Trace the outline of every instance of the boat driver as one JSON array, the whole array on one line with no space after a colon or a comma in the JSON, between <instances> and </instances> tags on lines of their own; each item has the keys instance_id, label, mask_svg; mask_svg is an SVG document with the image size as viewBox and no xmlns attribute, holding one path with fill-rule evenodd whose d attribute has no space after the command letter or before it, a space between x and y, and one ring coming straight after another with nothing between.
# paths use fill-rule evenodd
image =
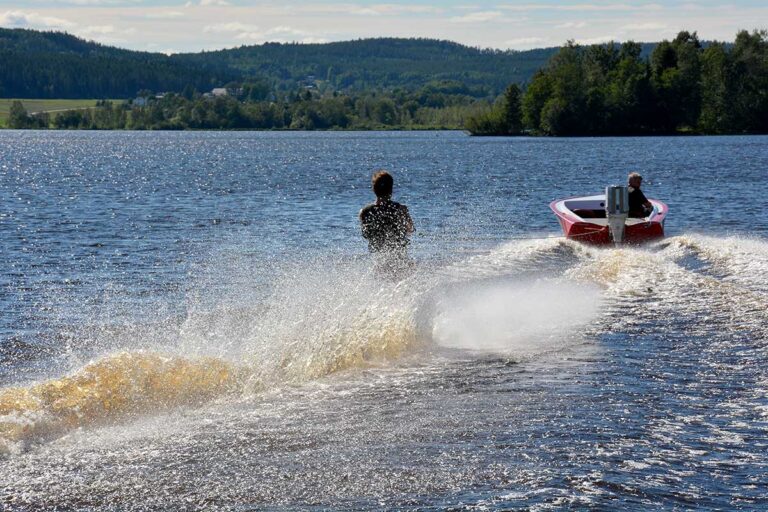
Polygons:
<instances>
[{"instance_id":1,"label":"boat driver","mask_svg":"<svg viewBox=\"0 0 768 512\"><path fill-rule=\"evenodd\" d=\"M653 208L652 204L648 200L640 189L642 181L642 177L638 172L633 172L628 175L629 208L628 217L633 218L643 218L649 216Z\"/></svg>"},{"instance_id":2,"label":"boat driver","mask_svg":"<svg viewBox=\"0 0 768 512\"><path fill-rule=\"evenodd\" d=\"M365 207L360 211L359 216L363 237L367 240L370 252L376 256L378 269L390 273L412 266L406 251L410 235L414 230L413 222L406 206L392 200L393 186L394 181L392 175L382 170L374 173L372 179L372 189L376 196L376 202Z\"/></svg>"}]
</instances>

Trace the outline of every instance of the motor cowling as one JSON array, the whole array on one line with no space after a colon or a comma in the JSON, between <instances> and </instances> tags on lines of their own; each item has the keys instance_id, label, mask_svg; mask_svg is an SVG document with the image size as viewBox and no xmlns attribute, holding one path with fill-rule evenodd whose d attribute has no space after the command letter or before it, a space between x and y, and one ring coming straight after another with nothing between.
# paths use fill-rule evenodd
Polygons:
<instances>
[{"instance_id":1,"label":"motor cowling","mask_svg":"<svg viewBox=\"0 0 768 512\"><path fill-rule=\"evenodd\" d=\"M605 193L605 206L608 225L612 240L615 244L619 244L623 242L625 225L629 210L629 192L627 186L612 185L607 187Z\"/></svg>"}]
</instances>

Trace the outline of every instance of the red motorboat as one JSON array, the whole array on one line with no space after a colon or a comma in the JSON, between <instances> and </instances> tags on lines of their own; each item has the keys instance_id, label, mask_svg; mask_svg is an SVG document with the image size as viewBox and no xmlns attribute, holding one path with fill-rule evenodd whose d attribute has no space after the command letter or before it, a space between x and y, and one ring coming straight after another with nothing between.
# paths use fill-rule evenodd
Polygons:
<instances>
[{"instance_id":1,"label":"red motorboat","mask_svg":"<svg viewBox=\"0 0 768 512\"><path fill-rule=\"evenodd\" d=\"M626 187L607 187L605 195L575 197L553 201L549 206L557 217L564 234L567 238L598 245L616 243L636 244L664 237L664 222L669 209L666 204L656 199L647 199L652 205L652 209L645 218L635 218L627 217L627 196Z\"/></svg>"}]
</instances>

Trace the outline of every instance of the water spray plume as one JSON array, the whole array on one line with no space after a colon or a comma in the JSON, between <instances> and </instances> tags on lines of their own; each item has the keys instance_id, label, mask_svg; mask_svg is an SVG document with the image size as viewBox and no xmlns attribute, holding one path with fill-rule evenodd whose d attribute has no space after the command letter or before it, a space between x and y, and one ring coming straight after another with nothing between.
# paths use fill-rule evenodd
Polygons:
<instances>
[{"instance_id":1,"label":"water spray plume","mask_svg":"<svg viewBox=\"0 0 768 512\"><path fill-rule=\"evenodd\" d=\"M187 320L177 327L179 341L175 349L153 351L132 349L129 344L68 374L25 386L0 389L0 452L15 453L29 443L60 436L77 428L117 423L150 414L227 399L288 385L298 385L350 369L390 363L410 354L419 355L422 348L505 353L519 359L562 348L588 330L596 332L628 314L637 319L669 315L699 318L704 314L719 318L725 328L746 329L765 334L768 284L753 271L765 267L766 242L761 240L713 239L691 235L669 239L648 248L597 249L562 240L524 241L505 244L492 251L433 270L425 268L399 283L378 283L360 262L314 261L275 272L268 295L255 299L235 286L220 287L231 295L220 298L219 307L191 307ZM679 263L694 256L706 264L692 270Z\"/></svg>"}]
</instances>

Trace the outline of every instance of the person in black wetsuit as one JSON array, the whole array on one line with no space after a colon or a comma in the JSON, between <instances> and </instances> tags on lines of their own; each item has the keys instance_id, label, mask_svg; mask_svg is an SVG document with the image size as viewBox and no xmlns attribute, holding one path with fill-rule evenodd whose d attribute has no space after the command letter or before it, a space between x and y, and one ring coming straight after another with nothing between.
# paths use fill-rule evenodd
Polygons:
<instances>
[{"instance_id":1,"label":"person in black wetsuit","mask_svg":"<svg viewBox=\"0 0 768 512\"><path fill-rule=\"evenodd\" d=\"M633 218L645 218L650 214L653 208L652 204L648 200L640 189L642 181L642 177L639 173L633 172L628 175L629 207L628 217Z\"/></svg>"},{"instance_id":2,"label":"person in black wetsuit","mask_svg":"<svg viewBox=\"0 0 768 512\"><path fill-rule=\"evenodd\" d=\"M377 256L377 268L391 274L412 266L406 251L410 235L414 230L413 221L406 206L391 200L393 189L394 178L386 171L377 171L372 178L372 187L377 199L375 203L365 206L359 213L362 235L368 242L368 246L371 253Z\"/></svg>"}]
</instances>

